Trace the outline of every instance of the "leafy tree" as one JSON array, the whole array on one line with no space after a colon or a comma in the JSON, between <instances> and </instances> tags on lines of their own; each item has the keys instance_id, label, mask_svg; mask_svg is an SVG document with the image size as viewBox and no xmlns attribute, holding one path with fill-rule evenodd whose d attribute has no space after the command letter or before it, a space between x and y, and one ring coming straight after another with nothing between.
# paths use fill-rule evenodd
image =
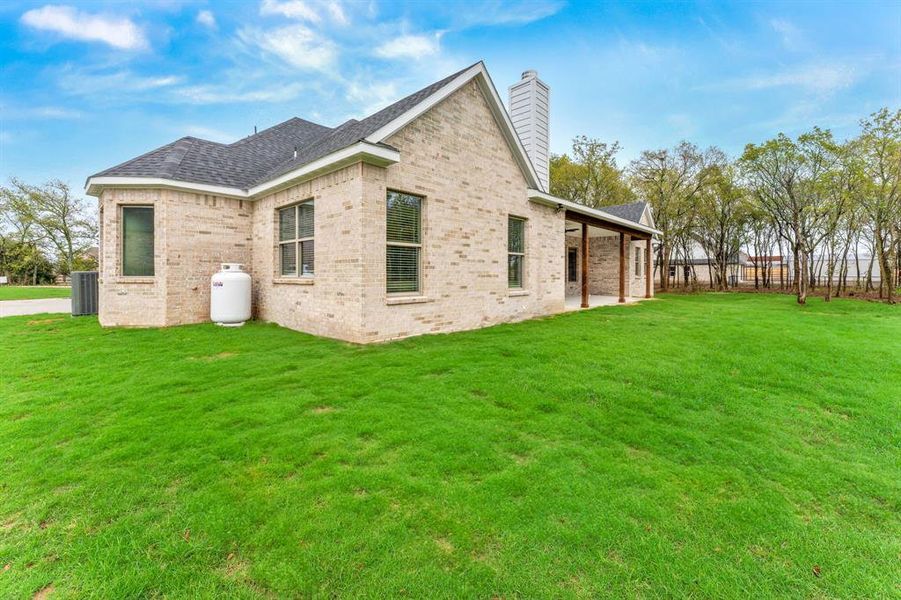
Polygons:
<instances>
[{"instance_id":1,"label":"leafy tree","mask_svg":"<svg viewBox=\"0 0 901 600\"><path fill-rule=\"evenodd\" d=\"M621 169L617 166L616 155L621 148L617 141L610 145L583 135L575 138L572 145L572 155L552 155L550 162L550 193L592 207L600 207L631 202L635 199L635 194L630 188Z\"/></svg>"},{"instance_id":2,"label":"leafy tree","mask_svg":"<svg viewBox=\"0 0 901 600\"><path fill-rule=\"evenodd\" d=\"M822 226L830 212L823 207L827 196L821 188L836 160L835 144L829 131L814 128L812 132L801 135L796 141L782 134L759 145L748 144L738 163L757 204L768 214L779 234L787 243L793 255L797 300L799 304L805 304L809 286L809 262L818 239L822 239Z\"/></svg>"},{"instance_id":3,"label":"leafy tree","mask_svg":"<svg viewBox=\"0 0 901 600\"><path fill-rule=\"evenodd\" d=\"M893 302L894 287L898 284L896 277L901 249L901 110L894 112L884 108L861 122L862 132L858 140L858 147L861 154L865 190L860 196L862 209L870 220L873 231L874 256L878 259L882 285L887 291L888 302Z\"/></svg>"},{"instance_id":4,"label":"leafy tree","mask_svg":"<svg viewBox=\"0 0 901 600\"><path fill-rule=\"evenodd\" d=\"M674 148L643 152L630 166L631 180L638 195L648 202L653 209L656 228L662 231L658 263L660 267L661 286L665 292L669 286L669 265L674 248L686 245L693 223L698 197L715 171L711 169L711 165L725 163L725 157L719 149L713 148L703 151L690 142L682 142Z\"/></svg>"},{"instance_id":5,"label":"leafy tree","mask_svg":"<svg viewBox=\"0 0 901 600\"><path fill-rule=\"evenodd\" d=\"M12 236L6 236L0 235L0 273L7 275L11 283L18 284L30 284L34 285L51 281L53 277L53 265L44 255L40 248L34 243L30 241L23 241Z\"/></svg>"},{"instance_id":6,"label":"leafy tree","mask_svg":"<svg viewBox=\"0 0 901 600\"><path fill-rule=\"evenodd\" d=\"M727 267L738 255L745 238L746 226L751 214L751 209L745 191L738 183L734 167L725 163L712 166L708 178L708 183L699 191L692 236L698 243L712 262L714 273L711 283L716 285L720 291L729 288Z\"/></svg>"},{"instance_id":7,"label":"leafy tree","mask_svg":"<svg viewBox=\"0 0 901 600\"><path fill-rule=\"evenodd\" d=\"M97 242L97 222L88 211L84 201L73 196L66 184L58 180L52 180L40 186L31 185L12 177L9 187L0 187L0 200L4 209L5 220L17 231L26 233L33 242L46 244L60 257L62 273L71 273L77 257Z\"/></svg>"}]
</instances>

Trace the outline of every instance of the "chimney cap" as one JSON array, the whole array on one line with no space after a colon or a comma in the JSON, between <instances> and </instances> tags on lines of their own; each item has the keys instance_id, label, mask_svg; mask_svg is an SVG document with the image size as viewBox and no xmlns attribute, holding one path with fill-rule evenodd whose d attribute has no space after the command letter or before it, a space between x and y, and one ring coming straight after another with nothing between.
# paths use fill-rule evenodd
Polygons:
<instances>
[{"instance_id":1,"label":"chimney cap","mask_svg":"<svg viewBox=\"0 0 901 600\"><path fill-rule=\"evenodd\" d=\"M524 71L522 74L522 78L523 80L533 78L537 78L538 74L536 70L531 69Z\"/></svg>"}]
</instances>

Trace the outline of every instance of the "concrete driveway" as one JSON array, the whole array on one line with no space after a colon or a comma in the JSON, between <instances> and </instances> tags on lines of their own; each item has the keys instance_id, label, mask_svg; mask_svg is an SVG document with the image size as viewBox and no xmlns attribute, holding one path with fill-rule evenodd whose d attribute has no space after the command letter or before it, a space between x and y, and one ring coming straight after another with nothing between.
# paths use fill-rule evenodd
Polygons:
<instances>
[{"instance_id":1,"label":"concrete driveway","mask_svg":"<svg viewBox=\"0 0 901 600\"><path fill-rule=\"evenodd\" d=\"M71 314L71 299L65 298L53 298L49 299L18 300L0 301L0 317L37 314L46 313L67 313Z\"/></svg>"}]
</instances>

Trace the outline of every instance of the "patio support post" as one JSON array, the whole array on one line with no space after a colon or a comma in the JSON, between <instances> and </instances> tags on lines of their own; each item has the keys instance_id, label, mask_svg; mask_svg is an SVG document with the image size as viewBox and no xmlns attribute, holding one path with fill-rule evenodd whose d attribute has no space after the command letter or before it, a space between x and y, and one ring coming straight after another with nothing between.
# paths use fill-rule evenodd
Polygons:
<instances>
[{"instance_id":1,"label":"patio support post","mask_svg":"<svg viewBox=\"0 0 901 600\"><path fill-rule=\"evenodd\" d=\"M649 237L646 242L646 265L645 269L646 287L646 298L651 298L653 295L653 277L652 254L652 239Z\"/></svg>"},{"instance_id":2,"label":"patio support post","mask_svg":"<svg viewBox=\"0 0 901 600\"><path fill-rule=\"evenodd\" d=\"M589 248L588 223L582 223L581 253L581 308L589 308Z\"/></svg>"},{"instance_id":3,"label":"patio support post","mask_svg":"<svg viewBox=\"0 0 901 600\"><path fill-rule=\"evenodd\" d=\"M626 239L624 234L620 232L619 237L620 242L619 255L619 303L625 303L625 271L626 263L625 265L626 253Z\"/></svg>"}]
</instances>

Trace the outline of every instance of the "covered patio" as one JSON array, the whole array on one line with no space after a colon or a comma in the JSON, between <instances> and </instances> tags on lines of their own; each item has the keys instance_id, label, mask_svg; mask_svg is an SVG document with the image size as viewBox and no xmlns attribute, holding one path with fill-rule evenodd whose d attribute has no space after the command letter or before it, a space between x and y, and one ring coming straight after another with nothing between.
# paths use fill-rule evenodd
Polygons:
<instances>
[{"instance_id":1,"label":"covered patio","mask_svg":"<svg viewBox=\"0 0 901 600\"><path fill-rule=\"evenodd\" d=\"M607 304L630 302L653 297L653 262L652 229L636 223L625 224L600 210L581 206L575 209L566 208L565 239L567 258L566 305L568 310L578 301L578 308L590 308Z\"/></svg>"},{"instance_id":2,"label":"covered patio","mask_svg":"<svg viewBox=\"0 0 901 600\"><path fill-rule=\"evenodd\" d=\"M660 233L654 226L649 213L629 214L630 218L624 218L603 210L586 206L539 191L530 190L530 200L551 206L564 213L565 291L565 306L567 310L630 302L654 297L653 281L654 267L653 236Z\"/></svg>"}]
</instances>

